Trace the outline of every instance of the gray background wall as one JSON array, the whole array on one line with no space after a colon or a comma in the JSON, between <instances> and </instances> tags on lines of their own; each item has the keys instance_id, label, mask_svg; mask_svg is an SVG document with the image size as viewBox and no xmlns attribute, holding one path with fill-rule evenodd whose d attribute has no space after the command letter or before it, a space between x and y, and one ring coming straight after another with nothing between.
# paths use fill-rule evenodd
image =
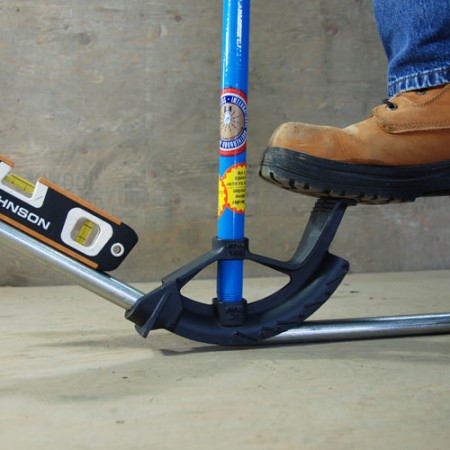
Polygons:
<instances>
[{"instance_id":1,"label":"gray background wall","mask_svg":"<svg viewBox=\"0 0 450 450\"><path fill-rule=\"evenodd\" d=\"M131 281L156 280L209 249L211 237L215 234L218 128L218 96L220 80L221 1L196 0L176 1L131 0L0 1L0 153L16 162L16 173L32 181L43 176L124 220L138 231L140 243L114 276ZM251 37L249 163L247 211L247 231L253 251L286 259L296 246L313 203L311 199L274 188L257 178L259 156L274 127L285 120L297 120L341 126L363 119L386 95L385 80L386 63L375 29L370 0L253 0ZM397 206L359 206L348 211L332 249L350 260L354 272L449 268L448 198L434 198ZM1 249L0 284L20 285L63 282L59 278L27 260ZM258 267L249 266L247 275L262 275Z\"/></svg>"}]
</instances>

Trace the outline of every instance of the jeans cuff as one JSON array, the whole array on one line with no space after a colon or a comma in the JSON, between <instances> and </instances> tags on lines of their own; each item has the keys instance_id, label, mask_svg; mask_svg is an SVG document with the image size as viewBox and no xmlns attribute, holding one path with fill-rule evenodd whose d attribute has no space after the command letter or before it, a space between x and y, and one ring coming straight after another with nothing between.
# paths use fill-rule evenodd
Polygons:
<instances>
[{"instance_id":1,"label":"jeans cuff","mask_svg":"<svg viewBox=\"0 0 450 450\"><path fill-rule=\"evenodd\" d=\"M446 68L427 72L419 73L403 77L389 77L388 84L388 93L389 99L402 92L427 88L434 87L450 83L450 68Z\"/></svg>"}]
</instances>

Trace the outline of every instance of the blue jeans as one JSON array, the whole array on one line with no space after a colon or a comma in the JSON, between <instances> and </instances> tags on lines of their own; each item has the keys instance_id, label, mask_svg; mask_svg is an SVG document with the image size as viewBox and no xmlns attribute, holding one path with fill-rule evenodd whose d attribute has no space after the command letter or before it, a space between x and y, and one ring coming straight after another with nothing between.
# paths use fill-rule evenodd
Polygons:
<instances>
[{"instance_id":1,"label":"blue jeans","mask_svg":"<svg viewBox=\"0 0 450 450\"><path fill-rule=\"evenodd\" d=\"M442 85L450 82L450 0L373 0L373 4L378 31L388 59L388 95L391 97L401 92Z\"/></svg>"}]
</instances>

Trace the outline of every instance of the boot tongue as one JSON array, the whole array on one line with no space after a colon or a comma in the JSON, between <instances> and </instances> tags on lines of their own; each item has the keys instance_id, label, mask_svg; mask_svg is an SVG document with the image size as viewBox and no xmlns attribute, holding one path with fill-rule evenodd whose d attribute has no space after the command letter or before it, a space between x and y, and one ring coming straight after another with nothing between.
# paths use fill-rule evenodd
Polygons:
<instances>
[{"instance_id":1,"label":"boot tongue","mask_svg":"<svg viewBox=\"0 0 450 450\"><path fill-rule=\"evenodd\" d=\"M381 128L388 133L397 134L419 131L436 130L450 130L450 85L448 84L443 87L440 87L427 90L413 91L400 94L390 99L387 103L374 108L373 114Z\"/></svg>"}]
</instances>

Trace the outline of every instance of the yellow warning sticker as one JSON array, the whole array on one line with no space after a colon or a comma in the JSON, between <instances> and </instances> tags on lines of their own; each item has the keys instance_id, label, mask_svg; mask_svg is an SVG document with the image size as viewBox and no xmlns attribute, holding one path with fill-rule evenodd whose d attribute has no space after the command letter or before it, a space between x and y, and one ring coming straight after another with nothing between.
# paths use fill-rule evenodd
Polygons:
<instances>
[{"instance_id":1,"label":"yellow warning sticker","mask_svg":"<svg viewBox=\"0 0 450 450\"><path fill-rule=\"evenodd\" d=\"M219 184L218 191L219 195L218 210L218 217L220 217L224 211L226 207L227 203L227 194L225 185L223 179L219 177Z\"/></svg>"},{"instance_id":2,"label":"yellow warning sticker","mask_svg":"<svg viewBox=\"0 0 450 450\"><path fill-rule=\"evenodd\" d=\"M219 217L226 208L228 208L232 211L241 214L245 213L246 176L246 164L241 163L232 166L227 170L222 178L219 178Z\"/></svg>"}]
</instances>

